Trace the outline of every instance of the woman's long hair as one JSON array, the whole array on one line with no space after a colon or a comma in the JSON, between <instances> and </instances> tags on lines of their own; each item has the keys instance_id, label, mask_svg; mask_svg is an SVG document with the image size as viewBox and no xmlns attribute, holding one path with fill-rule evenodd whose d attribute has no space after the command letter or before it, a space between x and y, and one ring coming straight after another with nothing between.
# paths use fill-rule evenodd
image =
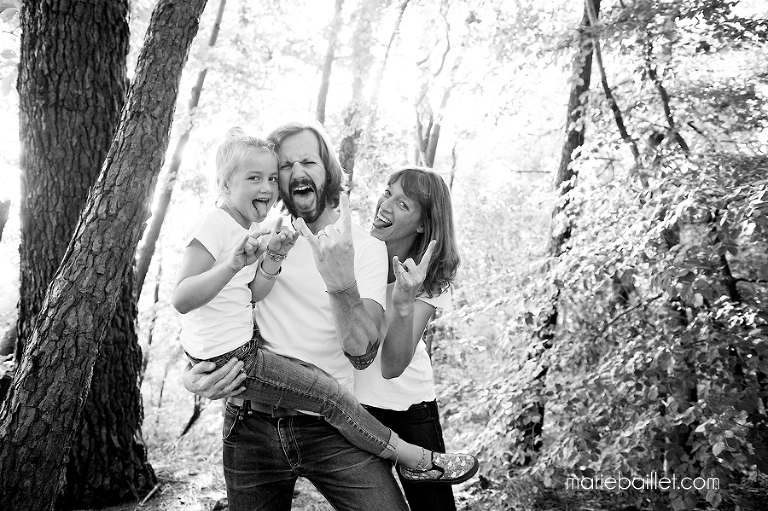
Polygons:
<instances>
[{"instance_id":1,"label":"woman's long hair","mask_svg":"<svg viewBox=\"0 0 768 511\"><path fill-rule=\"evenodd\" d=\"M417 236L407 256L419 263L431 240L437 241L422 289L429 297L444 292L454 280L460 261L455 234L452 205L450 192L442 177L431 170L418 167L407 167L398 170L389 176L387 183L389 186L398 181L406 196L420 204L422 211L422 220L424 231Z\"/></svg>"}]
</instances>

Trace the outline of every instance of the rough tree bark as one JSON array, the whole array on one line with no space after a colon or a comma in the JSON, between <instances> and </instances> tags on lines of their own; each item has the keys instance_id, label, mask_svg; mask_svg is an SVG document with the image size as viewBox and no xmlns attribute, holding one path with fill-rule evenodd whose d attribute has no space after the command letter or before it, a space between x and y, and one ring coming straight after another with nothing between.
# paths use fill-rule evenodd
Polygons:
<instances>
[{"instance_id":1,"label":"rough tree bark","mask_svg":"<svg viewBox=\"0 0 768 511\"><path fill-rule=\"evenodd\" d=\"M22 10L22 65L19 82L23 172L21 210L22 227L20 291L17 345L17 361L31 333L46 290L65 252L90 188L95 181L114 135L126 94L126 62L129 40L128 21L129 6L126 0L95 1L81 0L65 8L51 1L26 2ZM136 376L141 357L135 330L136 311L130 276L121 290L120 302L105 340L103 354L95 368L92 385L73 442L64 489L58 507L90 507L151 488L156 481L139 436L143 410Z\"/></svg>"},{"instance_id":2,"label":"rough tree bark","mask_svg":"<svg viewBox=\"0 0 768 511\"><path fill-rule=\"evenodd\" d=\"M69 242L90 187L95 181L114 134L125 98L126 62L129 41L128 0L94 1L79 1L76 9L60 7L58 2L38 0L24 2L20 14L22 28L20 66L18 83L22 173L20 210L21 228L20 265L20 290L17 352L22 352L24 341L30 337L48 285L58 266Z\"/></svg>"},{"instance_id":3,"label":"rough tree bark","mask_svg":"<svg viewBox=\"0 0 768 511\"><path fill-rule=\"evenodd\" d=\"M122 285L128 275L142 229L148 215L148 206L166 150L180 78L206 0L162 0L154 11L138 63L135 81L130 90L117 133L62 262L47 293L34 331L25 348L25 352L7 398L0 409L0 508L17 510L52 509L62 483L67 459L80 412L89 389L95 363L115 310Z\"/></svg>"},{"instance_id":4,"label":"rough tree bark","mask_svg":"<svg viewBox=\"0 0 768 511\"><path fill-rule=\"evenodd\" d=\"M157 241L171 200L173 190L182 161L183 153L192 132L195 108L197 108L207 73L207 68L203 68L199 72L188 106L190 114L190 121L181 135L177 143L167 172L162 183L156 207L151 218L150 224L145 233L141 244L139 248L136 266L136 296L140 297L142 291L147 272L156 248ZM208 44L210 48L215 46L226 5L226 0L220 0L219 6Z\"/></svg>"},{"instance_id":5,"label":"rough tree bark","mask_svg":"<svg viewBox=\"0 0 768 511\"><path fill-rule=\"evenodd\" d=\"M324 125L325 119L325 112L327 99L330 83L330 78L333 64L335 57L335 53L338 42L338 37L342 24L342 8L344 0L336 0L333 20L330 26L330 31L328 35L328 45L323 65L321 83L318 95L316 117L318 122Z\"/></svg>"},{"instance_id":6,"label":"rough tree bark","mask_svg":"<svg viewBox=\"0 0 768 511\"><path fill-rule=\"evenodd\" d=\"M573 163L585 141L584 123L587 95L591 80L593 40L590 34L590 18L586 5L578 31L577 46L573 62L573 69L567 109L566 131L555 183L561 197L553 211L552 231L548 248L549 255L554 259L562 254L566 243L571 235L571 222L567 219L568 194L573 188L576 175L573 167ZM524 465L532 461L532 454L540 450L545 410L543 395L544 384L548 369L546 363L542 362L538 373L532 383L532 390L538 398L532 410L526 411L527 417L521 417L519 422L524 429L523 448L530 454L525 457ZM547 304L539 315L537 326L529 351L529 357L542 360L547 349L551 347L555 337L559 311L559 291L555 290L550 297ZM600 0L591 0L595 14L599 12Z\"/></svg>"}]
</instances>

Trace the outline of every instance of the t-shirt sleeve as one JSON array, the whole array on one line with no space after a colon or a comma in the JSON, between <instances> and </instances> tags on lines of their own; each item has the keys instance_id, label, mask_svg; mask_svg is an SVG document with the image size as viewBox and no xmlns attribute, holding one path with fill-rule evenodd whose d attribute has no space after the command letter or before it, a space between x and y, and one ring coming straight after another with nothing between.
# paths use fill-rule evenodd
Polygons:
<instances>
[{"instance_id":1,"label":"t-shirt sleeve","mask_svg":"<svg viewBox=\"0 0 768 511\"><path fill-rule=\"evenodd\" d=\"M355 276L360 297L373 300L380 304L382 308L386 309L386 293L388 266L388 258L385 244L381 241L374 238L371 238L360 244L355 246Z\"/></svg>"},{"instance_id":2,"label":"t-shirt sleeve","mask_svg":"<svg viewBox=\"0 0 768 511\"><path fill-rule=\"evenodd\" d=\"M416 297L417 300L421 300L437 309L452 309L452 286L450 286L444 291L440 295L434 294L431 298L426 295L420 295Z\"/></svg>"},{"instance_id":3,"label":"t-shirt sleeve","mask_svg":"<svg viewBox=\"0 0 768 511\"><path fill-rule=\"evenodd\" d=\"M220 255L226 248L227 237L226 234L226 227L221 220L211 213L203 217L190 228L184 240L185 247L189 245L193 239L197 239L209 252L213 256L215 260L219 260Z\"/></svg>"}]
</instances>

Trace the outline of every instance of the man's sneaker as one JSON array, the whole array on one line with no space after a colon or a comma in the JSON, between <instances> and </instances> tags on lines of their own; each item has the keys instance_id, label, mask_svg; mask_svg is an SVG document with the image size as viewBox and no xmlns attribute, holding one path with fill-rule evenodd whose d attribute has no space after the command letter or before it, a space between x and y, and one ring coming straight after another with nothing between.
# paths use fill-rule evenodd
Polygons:
<instances>
[{"instance_id":1,"label":"man's sneaker","mask_svg":"<svg viewBox=\"0 0 768 511\"><path fill-rule=\"evenodd\" d=\"M424 470L418 469L410 469L398 464L398 471L403 479L412 483L417 483L458 484L471 478L478 471L479 465L478 461L474 456L466 454L448 454L432 452L432 466L428 469Z\"/></svg>"}]
</instances>

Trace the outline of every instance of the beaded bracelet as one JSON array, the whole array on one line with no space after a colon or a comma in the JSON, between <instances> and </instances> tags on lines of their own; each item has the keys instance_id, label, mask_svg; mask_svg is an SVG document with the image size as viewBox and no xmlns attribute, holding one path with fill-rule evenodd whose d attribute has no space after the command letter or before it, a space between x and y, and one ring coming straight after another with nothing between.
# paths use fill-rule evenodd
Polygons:
<instances>
[{"instance_id":1,"label":"beaded bracelet","mask_svg":"<svg viewBox=\"0 0 768 511\"><path fill-rule=\"evenodd\" d=\"M281 254L272 250L268 248L267 249L267 256L268 256L273 260L277 262L281 262L283 259L287 258L287 254Z\"/></svg>"}]
</instances>

